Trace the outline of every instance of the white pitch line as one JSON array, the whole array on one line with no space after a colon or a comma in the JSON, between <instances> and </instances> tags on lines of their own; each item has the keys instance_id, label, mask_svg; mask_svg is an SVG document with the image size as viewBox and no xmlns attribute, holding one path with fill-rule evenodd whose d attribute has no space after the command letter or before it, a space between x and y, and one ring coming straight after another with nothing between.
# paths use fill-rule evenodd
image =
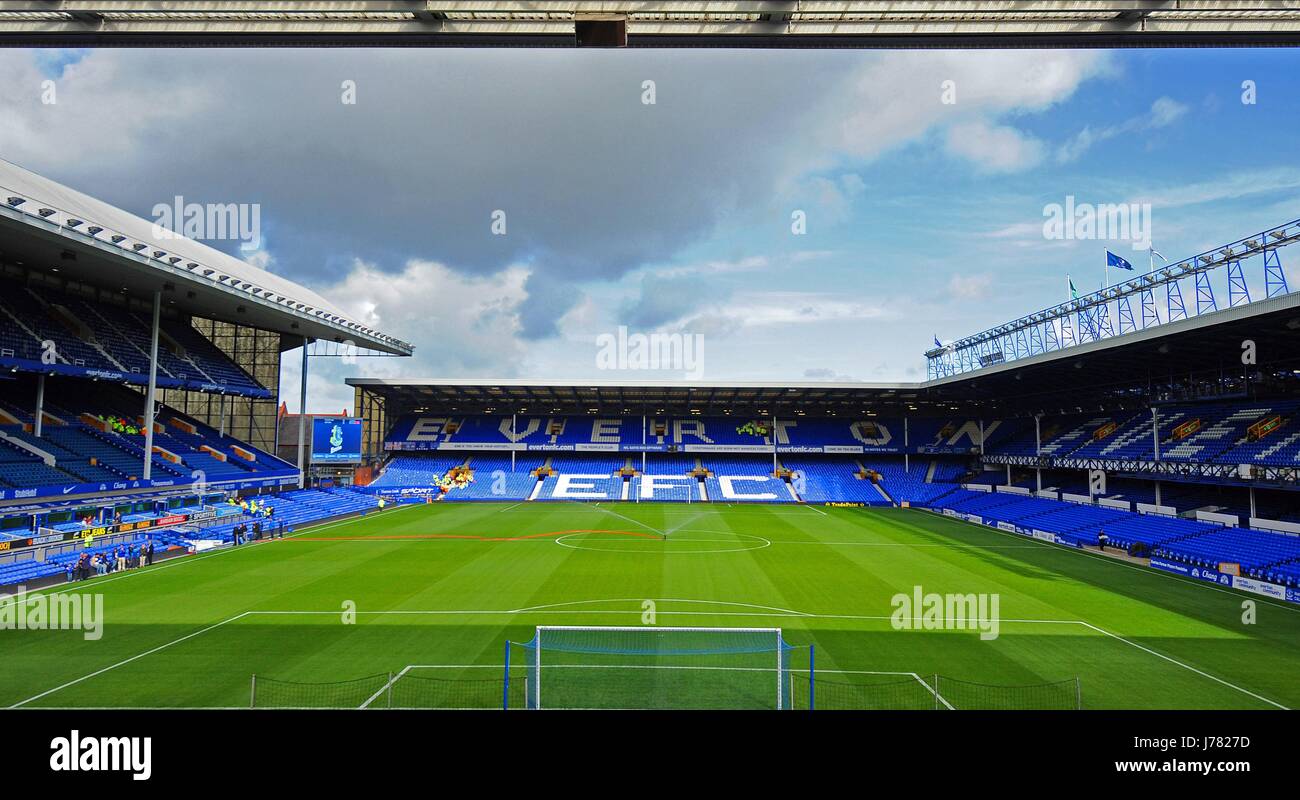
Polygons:
<instances>
[{"instance_id":1,"label":"white pitch line","mask_svg":"<svg viewBox=\"0 0 1300 800\"><path fill-rule=\"evenodd\" d=\"M749 672L773 672L775 667L737 667L702 665L579 664L543 664L541 669L618 669L663 670L730 671ZM813 670L816 674L853 675L882 675L919 678L915 672L897 671L818 669ZM407 666L403 669L402 674L410 670L425 669L504 669L506 665L502 664L426 665L417 664ZM810 673L808 668L785 668L787 672L799 674ZM511 665L531 669L531 665L526 663Z\"/></svg>"},{"instance_id":2,"label":"white pitch line","mask_svg":"<svg viewBox=\"0 0 1300 800\"><path fill-rule=\"evenodd\" d=\"M1196 668L1152 649L1100 628L1084 621L1080 621L1084 626L1162 659L1235 690L1241 692L1282 710L1289 710L1287 707L1274 701Z\"/></svg>"},{"instance_id":3,"label":"white pitch line","mask_svg":"<svg viewBox=\"0 0 1300 800\"><path fill-rule=\"evenodd\" d=\"M252 612L245 612L156 647L50 689L9 706L10 709L15 709L46 696L62 690L104 673L152 654L246 616Z\"/></svg>"},{"instance_id":4,"label":"white pitch line","mask_svg":"<svg viewBox=\"0 0 1300 800\"><path fill-rule=\"evenodd\" d=\"M775 611L785 615L800 616L811 616L810 614L789 609L758 604L741 602L675 598L650 598L656 603L669 603L700 604L730 606L757 609L764 611ZM516 609L511 613L527 613L539 611L545 609L556 609L569 606L589 604L629 602L639 604L644 602L646 598L608 598L604 599L572 601L548 604L544 604ZM641 613L624 611L623 613Z\"/></svg>"},{"instance_id":5,"label":"white pitch line","mask_svg":"<svg viewBox=\"0 0 1300 800\"><path fill-rule=\"evenodd\" d=\"M338 611L317 611L270 610L266 611L247 611L53 688L12 705L11 709L19 707L189 639L247 616L258 615L337 615ZM1168 662L1285 711L1285 706L1171 657L1081 620L1011 619L1002 619L999 623L1048 624L1071 624L1082 625L1099 633L1122 642ZM527 609L466 611L462 610L410 610L356 611L355 614L387 615L504 615L561 613L568 614L620 614L635 613L628 611L592 611L549 609L538 610ZM806 612L772 613L716 611L712 612L683 612L659 611L664 615L791 617L830 619L873 620L892 619L892 616L814 614Z\"/></svg>"},{"instance_id":6,"label":"white pitch line","mask_svg":"<svg viewBox=\"0 0 1300 800\"><path fill-rule=\"evenodd\" d=\"M666 533L647 524L607 509L595 506L601 513L609 514L645 528L662 536Z\"/></svg>"},{"instance_id":7,"label":"white pitch line","mask_svg":"<svg viewBox=\"0 0 1300 800\"><path fill-rule=\"evenodd\" d=\"M953 706L944 698L939 694L936 688L932 687L916 673L910 673L912 677L916 679L923 686L941 703L949 710L955 710Z\"/></svg>"},{"instance_id":8,"label":"white pitch line","mask_svg":"<svg viewBox=\"0 0 1300 800\"><path fill-rule=\"evenodd\" d=\"M309 615L337 615L342 612L335 610L250 610L75 679L11 705L12 710L154 653L234 621L250 616ZM358 615L504 615L511 616L523 614L617 614L640 613L639 611L615 610L604 611L594 610L587 611L567 609L538 607L539 610L522 609L504 610L406 610L354 611ZM774 613L756 612L712 611L691 612L657 611L658 614L670 616L710 616L815 618L865 620L892 620L891 616L822 615L782 609ZM1040 623L1081 624L1078 620L1001 620L1002 623ZM678 601L677 602L721 603L725 601ZM656 602L674 602L671 600L660 600ZM585 602L610 602L606 601L580 601Z\"/></svg>"},{"instance_id":9,"label":"white pitch line","mask_svg":"<svg viewBox=\"0 0 1300 800\"><path fill-rule=\"evenodd\" d=\"M390 678L380 689L364 701L358 708L365 709L376 699L397 682L405 673L413 667L408 665L395 675Z\"/></svg>"}]
</instances>

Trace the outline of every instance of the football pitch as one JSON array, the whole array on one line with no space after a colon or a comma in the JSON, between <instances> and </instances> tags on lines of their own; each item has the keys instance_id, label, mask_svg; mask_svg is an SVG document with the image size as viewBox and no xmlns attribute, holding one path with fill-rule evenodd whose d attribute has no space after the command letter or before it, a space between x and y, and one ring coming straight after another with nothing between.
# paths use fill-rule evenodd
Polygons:
<instances>
[{"instance_id":1,"label":"football pitch","mask_svg":"<svg viewBox=\"0 0 1300 800\"><path fill-rule=\"evenodd\" d=\"M1009 695L994 687L1067 687L1049 701L1093 709L1272 709L1300 707L1300 608L916 510L800 506L643 503L438 503L407 506L299 530L287 538L166 561L143 569L43 591L103 594L103 636L88 641L81 630L0 630L0 708L245 708L257 706L498 708L521 705L527 674L516 647L510 689L504 685L507 642L529 642L538 626L780 628L792 651L786 706L802 708L815 684L816 708L1036 707L1032 689ZM645 694L692 707L709 706L715 689L740 674L687 659L638 664L629 656L623 669L597 663L570 678L591 707L608 707L601 697L628 693L628 670L643 669ZM995 638L961 625L899 627L898 604L919 594L978 596L996 602ZM807 681L809 653L815 653L815 683Z\"/></svg>"}]
</instances>

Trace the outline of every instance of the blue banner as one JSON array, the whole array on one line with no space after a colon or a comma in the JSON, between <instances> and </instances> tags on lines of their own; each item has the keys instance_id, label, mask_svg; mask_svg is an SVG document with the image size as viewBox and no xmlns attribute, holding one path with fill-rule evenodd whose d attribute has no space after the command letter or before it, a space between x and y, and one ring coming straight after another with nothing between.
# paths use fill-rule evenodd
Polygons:
<instances>
[{"instance_id":1,"label":"blue banner","mask_svg":"<svg viewBox=\"0 0 1300 800\"><path fill-rule=\"evenodd\" d=\"M194 478L188 476L141 480L126 480L94 483L68 484L21 488L0 488L0 501L54 499L95 493L114 492L128 492L190 486L195 482ZM207 485L215 489L240 489L296 483L298 474L296 470L277 470L273 472L267 472L256 478L233 481L209 481Z\"/></svg>"}]
</instances>

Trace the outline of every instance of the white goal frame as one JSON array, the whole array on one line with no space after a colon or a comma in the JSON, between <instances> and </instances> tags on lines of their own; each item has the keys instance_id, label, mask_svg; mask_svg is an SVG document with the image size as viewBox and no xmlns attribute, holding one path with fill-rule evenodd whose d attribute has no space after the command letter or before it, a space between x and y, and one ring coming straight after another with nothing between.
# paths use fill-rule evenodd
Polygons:
<instances>
[{"instance_id":1,"label":"white goal frame","mask_svg":"<svg viewBox=\"0 0 1300 800\"><path fill-rule=\"evenodd\" d=\"M785 710L790 699L785 696L784 681L789 668L784 659L791 647L783 638L783 630L778 627L717 627L695 626L552 626L540 625L535 627L532 670L534 686L530 689L536 698L536 709L542 709L541 679L542 669L543 633L549 631L599 631L647 633L666 632L717 633L721 634L754 633L770 634L774 636L773 648L776 661L775 667L777 710Z\"/></svg>"}]
</instances>

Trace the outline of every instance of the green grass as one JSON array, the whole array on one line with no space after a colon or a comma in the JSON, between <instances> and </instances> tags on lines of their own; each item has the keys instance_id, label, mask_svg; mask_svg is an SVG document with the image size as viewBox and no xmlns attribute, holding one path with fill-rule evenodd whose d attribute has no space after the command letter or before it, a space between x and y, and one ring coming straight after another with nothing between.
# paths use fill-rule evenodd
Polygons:
<instances>
[{"instance_id":1,"label":"green grass","mask_svg":"<svg viewBox=\"0 0 1300 800\"><path fill-rule=\"evenodd\" d=\"M879 691L916 695L909 676L941 675L973 683L1026 685L1079 678L1086 708L1264 708L1300 706L1300 609L917 511L767 506L500 503L416 505L300 531L294 538L190 557L88 582L68 590L104 593L103 638L89 642L77 631L0 631L0 707L247 707L254 672L272 692L273 681L322 682L379 677L334 689L337 704L353 705L409 665L443 665L408 672L393 694L427 698L438 680L480 681L455 685L455 705L499 705L504 643L529 641L536 625L641 625L644 600L654 600L658 626L780 627L789 643L815 646L817 674L830 704L837 684L890 684ZM899 631L890 626L891 598L916 586L938 593L997 593L1000 597L1000 636L985 642L973 631ZM1257 603L1256 624L1243 624L1243 600ZM356 607L355 624L344 624L345 606Z\"/></svg>"}]
</instances>

